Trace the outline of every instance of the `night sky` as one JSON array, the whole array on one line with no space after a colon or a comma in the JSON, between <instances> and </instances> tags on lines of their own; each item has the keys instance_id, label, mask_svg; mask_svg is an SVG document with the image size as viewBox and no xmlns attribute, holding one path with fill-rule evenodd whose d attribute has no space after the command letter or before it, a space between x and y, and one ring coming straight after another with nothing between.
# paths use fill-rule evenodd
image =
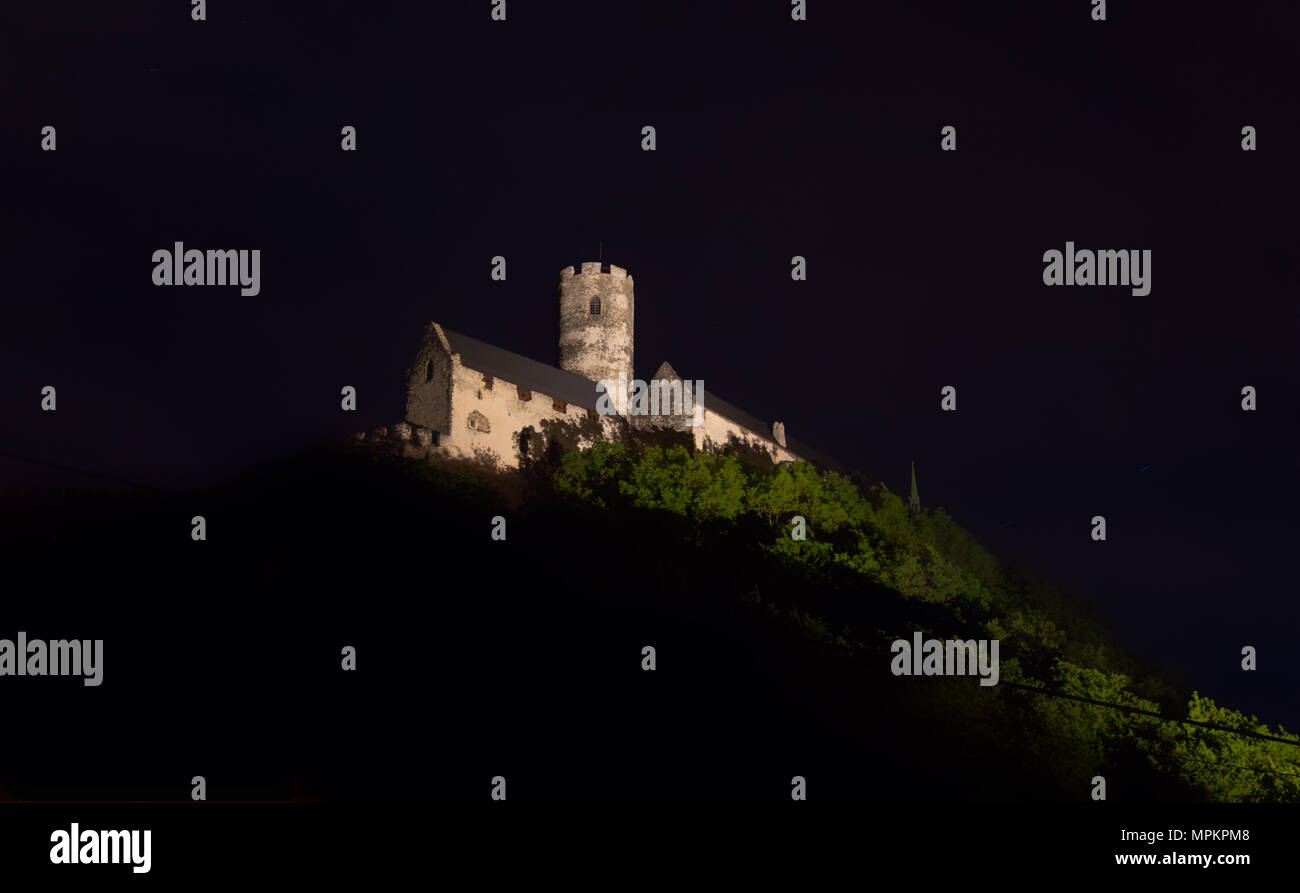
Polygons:
<instances>
[{"instance_id":1,"label":"night sky","mask_svg":"<svg viewBox=\"0 0 1300 893\"><path fill-rule=\"evenodd\" d=\"M505 24L490 21L490 2L212 2L201 24L182 0L108 5L43 1L0 12L3 298L0 308L0 477L3 487L95 480L11 457L22 456L167 488L218 483L252 463L402 419L405 370L428 320L531 357L556 362L558 271L603 254L636 278L636 374L647 378L666 358L682 376L904 493L914 459L923 505L942 505L991 548L1097 605L1124 646L1164 661L1204 694L1292 729L1300 725L1295 506L1298 487L1296 160L1300 155L1296 11L1111 1L1106 23L1092 22L1089 2L809 3L809 21L792 23L785 0L739 2L510 0ZM151 254L178 241L197 249L261 249L261 294L244 298L236 288L154 287ZM1070 241L1089 249L1151 249L1153 289L1044 287L1042 253ZM957 126L958 152L940 152L940 127ZM1240 648L1259 649L1259 672L1240 671ZM358 387L359 411L340 411L340 388ZM40 412L40 389L58 387L58 412ZM942 386L958 388L958 412L939 411ZM342 125L357 127L358 152L340 151ZM1108 518L1108 542L1090 540L1092 515ZM1243 385L1258 388L1258 412L1240 411ZM39 150L43 125L57 126L57 152ZM1259 151L1240 150L1243 125L1258 128ZM807 257L808 281L791 281L791 256ZM507 257L508 281L490 280L492 256ZM657 128L657 151L640 150L644 124Z\"/></svg>"}]
</instances>

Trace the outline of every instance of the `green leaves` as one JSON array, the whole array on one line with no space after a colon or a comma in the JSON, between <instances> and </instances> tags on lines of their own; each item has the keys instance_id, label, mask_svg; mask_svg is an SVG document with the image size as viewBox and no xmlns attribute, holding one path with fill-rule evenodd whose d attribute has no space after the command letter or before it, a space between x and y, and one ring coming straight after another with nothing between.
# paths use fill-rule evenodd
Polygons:
<instances>
[{"instance_id":1,"label":"green leaves","mask_svg":"<svg viewBox=\"0 0 1300 893\"><path fill-rule=\"evenodd\" d=\"M623 444L599 441L589 449L566 452L553 479L556 492L600 508L609 508L616 502L619 492L619 484L628 477L634 462Z\"/></svg>"},{"instance_id":2,"label":"green leaves","mask_svg":"<svg viewBox=\"0 0 1300 893\"><path fill-rule=\"evenodd\" d=\"M1103 768L1133 758L1147 763L1196 798L1231 802L1300 801L1300 748L1164 718L1156 701L1138 695L1124 659L1095 624L1081 613L1078 600L1021 576L1005 576L999 562L941 508L912 516L901 499L879 486L865 491L846 478L799 462L764 468L713 452L695 452L682 445L647 447L636 456L623 446L600 441L588 450L565 454L553 479L556 492L596 508L654 511L686 522L659 528L668 536L693 536L703 545L717 544L717 535L781 560L781 565L807 590L843 594L851 608L812 597L779 610L816 639L840 643L877 638L869 597L879 596L881 584L918 604L907 620L939 614L958 625L977 624L1003 644L1002 679L1046 691L1032 694L1009 687L985 704L982 722L1059 777L1063 790L1076 791ZM1192 693L1187 718L1246 732L1270 733L1267 726ZM791 538L791 520L798 515L806 521L806 539ZM1141 691L1162 691L1149 679ZM830 633L848 620L843 633ZM1089 700L1072 700L1057 691Z\"/></svg>"},{"instance_id":3,"label":"green leaves","mask_svg":"<svg viewBox=\"0 0 1300 893\"><path fill-rule=\"evenodd\" d=\"M738 461L733 458L713 453L691 453L682 445L667 448L649 447L633 468L629 478L620 482L620 492L639 508L667 511L698 522L714 519L733 520L745 510L745 478Z\"/></svg>"}]
</instances>

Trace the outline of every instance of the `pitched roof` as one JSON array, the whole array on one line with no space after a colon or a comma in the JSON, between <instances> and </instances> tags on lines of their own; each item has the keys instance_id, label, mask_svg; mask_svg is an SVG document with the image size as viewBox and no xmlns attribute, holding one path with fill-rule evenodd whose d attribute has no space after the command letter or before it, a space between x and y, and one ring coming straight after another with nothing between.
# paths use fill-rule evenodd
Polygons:
<instances>
[{"instance_id":1,"label":"pitched roof","mask_svg":"<svg viewBox=\"0 0 1300 893\"><path fill-rule=\"evenodd\" d=\"M531 359L450 330L443 329L452 352L460 354L462 363L474 369L580 407L595 410L599 396L595 382L585 377Z\"/></svg>"},{"instance_id":2,"label":"pitched roof","mask_svg":"<svg viewBox=\"0 0 1300 893\"><path fill-rule=\"evenodd\" d=\"M592 410L596 409L599 395L594 381L444 328L444 333L452 352L460 354L462 363L471 368L573 405ZM705 411L723 416L765 440L772 440L771 426L754 416L728 403L709 391L704 398ZM811 462L848 475L851 469L821 451L787 435L787 449ZM652 380L680 377L665 360Z\"/></svg>"},{"instance_id":3,"label":"pitched roof","mask_svg":"<svg viewBox=\"0 0 1300 893\"><path fill-rule=\"evenodd\" d=\"M680 380L681 378L666 359L652 377L651 381L667 381Z\"/></svg>"}]
</instances>

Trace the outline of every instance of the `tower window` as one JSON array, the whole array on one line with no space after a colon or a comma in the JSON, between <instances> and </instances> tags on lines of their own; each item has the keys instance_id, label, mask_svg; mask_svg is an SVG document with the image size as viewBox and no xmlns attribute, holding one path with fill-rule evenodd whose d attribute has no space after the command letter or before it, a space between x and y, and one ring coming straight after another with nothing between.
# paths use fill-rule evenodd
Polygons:
<instances>
[{"instance_id":1,"label":"tower window","mask_svg":"<svg viewBox=\"0 0 1300 893\"><path fill-rule=\"evenodd\" d=\"M601 302L599 297L594 297L590 299L589 310L590 315L601 315Z\"/></svg>"},{"instance_id":2,"label":"tower window","mask_svg":"<svg viewBox=\"0 0 1300 893\"><path fill-rule=\"evenodd\" d=\"M434 372L434 366L432 360L429 360L426 366L426 382L432 381Z\"/></svg>"}]
</instances>

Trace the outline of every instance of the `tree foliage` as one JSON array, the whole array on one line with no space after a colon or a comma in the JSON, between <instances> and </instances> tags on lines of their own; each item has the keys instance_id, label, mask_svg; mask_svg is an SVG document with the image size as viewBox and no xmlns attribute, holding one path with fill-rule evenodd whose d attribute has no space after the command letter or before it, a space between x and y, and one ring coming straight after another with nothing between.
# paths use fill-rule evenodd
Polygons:
<instances>
[{"instance_id":1,"label":"tree foliage","mask_svg":"<svg viewBox=\"0 0 1300 893\"><path fill-rule=\"evenodd\" d=\"M1220 801L1300 801L1300 747L1179 722L1184 718L1239 730L1296 739L1192 692L1185 717L1164 716L1160 703L1141 693L1157 693L1165 703L1176 703L1176 693L1161 679L1131 676L1134 662L1115 648L1099 625L1061 592L1004 569L1000 562L941 508L912 516L901 499L882 487L863 489L844 476L797 461L766 468L724 454L693 451L682 445L648 447L635 456L620 444L600 444L564 455L552 480L557 494L603 510L649 511L678 520L697 537L706 524L754 534L753 549L805 574L835 574L835 589L849 591L849 599L785 609L782 613L819 638L860 648L877 647L904 629L883 629L872 620L871 601L887 591L972 633L1001 642L1002 679L1043 693L1008 686L993 720L1021 746L1053 765L1071 790L1108 764L1134 753L1197 798ZM806 540L790 536L795 516L805 519Z\"/></svg>"}]
</instances>

